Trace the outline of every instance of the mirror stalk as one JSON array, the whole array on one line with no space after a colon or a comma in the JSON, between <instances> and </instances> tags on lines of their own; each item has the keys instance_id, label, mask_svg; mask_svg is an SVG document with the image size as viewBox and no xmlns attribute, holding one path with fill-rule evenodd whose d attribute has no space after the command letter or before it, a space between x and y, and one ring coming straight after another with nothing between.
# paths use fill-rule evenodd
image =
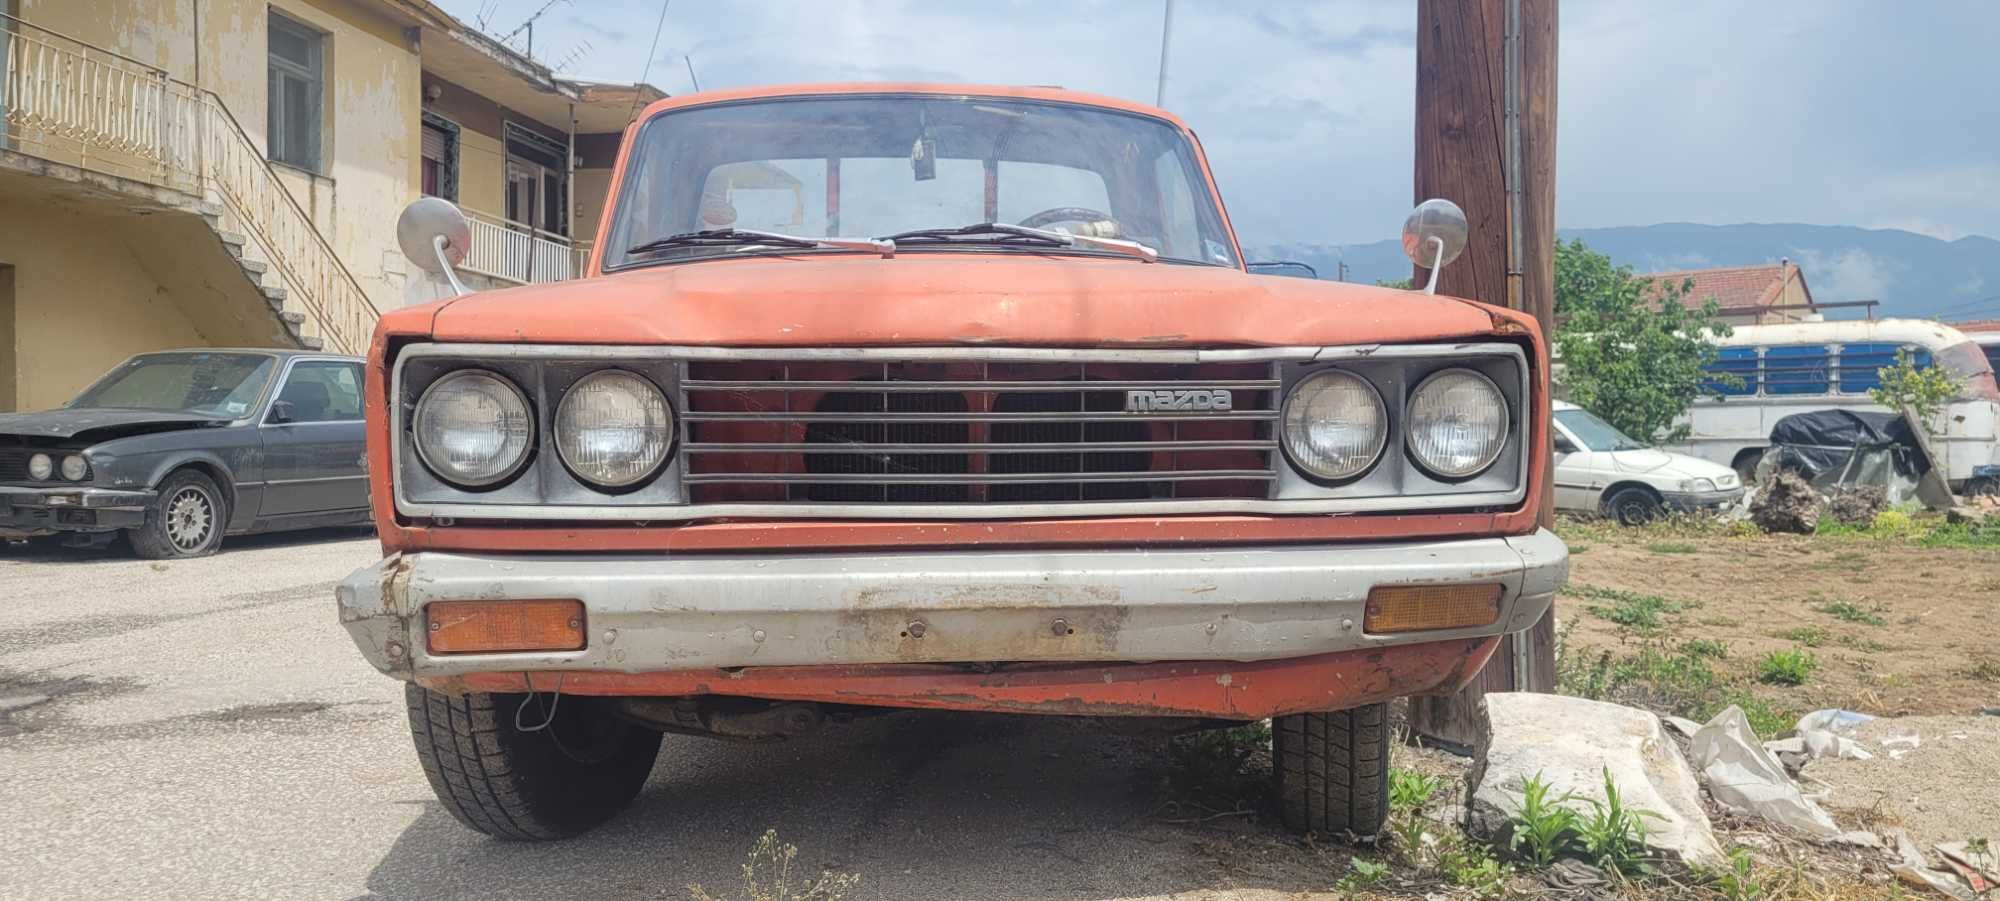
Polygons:
<instances>
[{"instance_id":1,"label":"mirror stalk","mask_svg":"<svg viewBox=\"0 0 2000 901\"><path fill-rule=\"evenodd\" d=\"M1422 292L1427 295L1434 295L1437 287L1440 271L1446 263L1445 256L1445 242L1441 237L1431 236L1427 242L1436 246L1426 285Z\"/></svg>"},{"instance_id":2,"label":"mirror stalk","mask_svg":"<svg viewBox=\"0 0 2000 901\"><path fill-rule=\"evenodd\" d=\"M441 234L433 236L432 245L441 273L446 279L455 296L464 296L472 292L461 281L456 274L455 269L447 254L447 248L452 244L446 235ZM1433 286L1435 283L1435 272L1433 272Z\"/></svg>"}]
</instances>

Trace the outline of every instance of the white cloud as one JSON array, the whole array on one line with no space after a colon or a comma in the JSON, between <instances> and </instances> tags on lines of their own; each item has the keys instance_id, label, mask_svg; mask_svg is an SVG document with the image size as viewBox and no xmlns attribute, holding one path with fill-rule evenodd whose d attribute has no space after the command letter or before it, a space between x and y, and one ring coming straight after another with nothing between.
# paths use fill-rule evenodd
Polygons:
<instances>
[{"instance_id":1,"label":"white cloud","mask_svg":"<svg viewBox=\"0 0 2000 901\"><path fill-rule=\"evenodd\" d=\"M1829 302L1880 299L1889 293L1897 264L1885 261L1858 249L1849 249L1835 256L1809 249L1798 253L1794 260L1807 272L1815 301Z\"/></svg>"}]
</instances>

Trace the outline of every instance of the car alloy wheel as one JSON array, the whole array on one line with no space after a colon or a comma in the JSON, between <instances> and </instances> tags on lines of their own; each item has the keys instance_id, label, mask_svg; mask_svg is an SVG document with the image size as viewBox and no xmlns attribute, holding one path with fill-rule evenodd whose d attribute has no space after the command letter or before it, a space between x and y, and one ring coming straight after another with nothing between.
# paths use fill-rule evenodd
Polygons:
<instances>
[{"instance_id":1,"label":"car alloy wheel","mask_svg":"<svg viewBox=\"0 0 2000 901\"><path fill-rule=\"evenodd\" d=\"M215 505L213 499L197 486L188 485L171 497L165 508L165 533L176 549L184 553L192 553L204 547L208 542L215 527Z\"/></svg>"}]
</instances>

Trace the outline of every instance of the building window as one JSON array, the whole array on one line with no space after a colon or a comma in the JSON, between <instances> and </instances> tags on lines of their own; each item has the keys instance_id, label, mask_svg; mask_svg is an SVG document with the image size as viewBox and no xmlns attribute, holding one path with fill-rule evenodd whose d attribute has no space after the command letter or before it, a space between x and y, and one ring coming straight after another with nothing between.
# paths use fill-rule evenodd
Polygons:
<instances>
[{"instance_id":1,"label":"building window","mask_svg":"<svg viewBox=\"0 0 2000 901\"><path fill-rule=\"evenodd\" d=\"M456 202L458 193L459 137L459 125L427 111L422 114L420 171L423 194Z\"/></svg>"},{"instance_id":2,"label":"building window","mask_svg":"<svg viewBox=\"0 0 2000 901\"><path fill-rule=\"evenodd\" d=\"M505 124L506 178L506 218L549 233L566 236L568 232L567 148L551 139L510 122Z\"/></svg>"},{"instance_id":3,"label":"building window","mask_svg":"<svg viewBox=\"0 0 2000 901\"><path fill-rule=\"evenodd\" d=\"M315 172L320 171L322 139L321 93L324 34L273 13L269 17L268 33L267 138L269 159Z\"/></svg>"}]
</instances>

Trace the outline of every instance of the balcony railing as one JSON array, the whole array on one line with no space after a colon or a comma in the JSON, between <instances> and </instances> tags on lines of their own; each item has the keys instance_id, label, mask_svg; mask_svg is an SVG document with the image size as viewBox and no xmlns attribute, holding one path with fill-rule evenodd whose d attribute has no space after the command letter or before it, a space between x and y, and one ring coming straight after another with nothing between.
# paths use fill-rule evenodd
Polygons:
<instances>
[{"instance_id":1,"label":"balcony railing","mask_svg":"<svg viewBox=\"0 0 2000 901\"><path fill-rule=\"evenodd\" d=\"M366 350L379 311L250 138L216 94L170 78L163 70L9 16L0 15L0 115L6 139L0 147L221 202L249 232L328 350L356 353Z\"/></svg>"},{"instance_id":2,"label":"balcony railing","mask_svg":"<svg viewBox=\"0 0 2000 901\"><path fill-rule=\"evenodd\" d=\"M494 278L521 284L563 281L581 276L588 258L588 244L468 208L464 209L471 226L472 242L462 268Z\"/></svg>"}]
</instances>

